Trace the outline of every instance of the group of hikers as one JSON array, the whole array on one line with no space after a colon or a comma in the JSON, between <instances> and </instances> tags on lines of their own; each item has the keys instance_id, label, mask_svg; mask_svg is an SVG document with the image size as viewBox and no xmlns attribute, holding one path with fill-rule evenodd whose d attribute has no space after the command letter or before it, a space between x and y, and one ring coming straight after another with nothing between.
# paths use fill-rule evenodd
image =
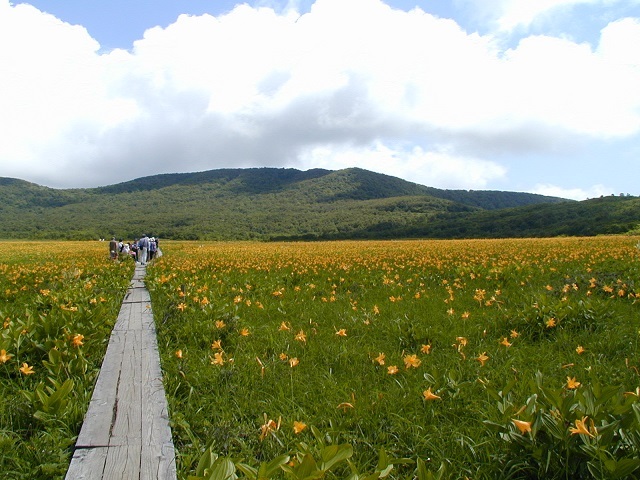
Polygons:
<instances>
[{"instance_id":1,"label":"group of hikers","mask_svg":"<svg viewBox=\"0 0 640 480\"><path fill-rule=\"evenodd\" d=\"M109 244L110 257L114 260L124 258L133 258L138 264L145 265L150 261L162 255L159 245L159 240L155 237L149 237L146 233L139 239L136 238L133 242L123 242L123 239L117 240L113 236Z\"/></svg>"}]
</instances>

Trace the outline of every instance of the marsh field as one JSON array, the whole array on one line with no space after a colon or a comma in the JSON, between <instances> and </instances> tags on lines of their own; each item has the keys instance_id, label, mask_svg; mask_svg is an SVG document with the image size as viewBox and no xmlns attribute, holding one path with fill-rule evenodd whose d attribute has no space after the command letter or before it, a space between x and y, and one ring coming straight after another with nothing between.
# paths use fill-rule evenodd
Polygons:
<instances>
[{"instance_id":1,"label":"marsh field","mask_svg":"<svg viewBox=\"0 0 640 480\"><path fill-rule=\"evenodd\" d=\"M160 241L164 255L147 268L146 284L151 294L180 478L474 478L631 478L640 471L640 251L637 236L501 240L392 241L289 243ZM0 340L0 469L16 478L55 478L63 476L122 297L133 272L133 261L110 262L103 242L2 242L0 254L0 311L3 323Z\"/></svg>"}]
</instances>

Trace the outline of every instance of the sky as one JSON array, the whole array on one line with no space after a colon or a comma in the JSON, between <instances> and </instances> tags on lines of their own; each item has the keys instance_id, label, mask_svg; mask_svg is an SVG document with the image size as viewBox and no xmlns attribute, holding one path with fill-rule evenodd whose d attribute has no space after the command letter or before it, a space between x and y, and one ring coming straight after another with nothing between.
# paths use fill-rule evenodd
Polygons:
<instances>
[{"instance_id":1,"label":"sky","mask_svg":"<svg viewBox=\"0 0 640 480\"><path fill-rule=\"evenodd\" d=\"M0 177L18 178L53 188L82 188L109 185L159 173L180 173L225 168L271 167L340 169L358 167L438 188L530 192L580 200L610 194L640 194L640 0L256 0L240 3L230 0L34 0L28 2L0 0Z\"/></svg>"}]
</instances>

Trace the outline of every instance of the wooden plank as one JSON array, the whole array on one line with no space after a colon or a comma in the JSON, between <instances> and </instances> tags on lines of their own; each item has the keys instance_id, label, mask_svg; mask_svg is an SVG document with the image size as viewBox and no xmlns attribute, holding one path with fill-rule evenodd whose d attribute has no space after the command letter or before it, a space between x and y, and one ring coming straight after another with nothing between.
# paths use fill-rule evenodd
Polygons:
<instances>
[{"instance_id":1,"label":"wooden plank","mask_svg":"<svg viewBox=\"0 0 640 480\"><path fill-rule=\"evenodd\" d=\"M66 475L66 480L102 480L107 456L108 447L99 447L101 448L77 449L75 451L71 463Z\"/></svg>"},{"instance_id":2,"label":"wooden plank","mask_svg":"<svg viewBox=\"0 0 640 480\"><path fill-rule=\"evenodd\" d=\"M120 377L125 340L125 336L113 331L103 362L79 436L76 443L76 447L99 446L105 446L109 444L109 433L111 428L116 400L116 396Z\"/></svg>"},{"instance_id":3,"label":"wooden plank","mask_svg":"<svg viewBox=\"0 0 640 480\"><path fill-rule=\"evenodd\" d=\"M138 443L138 445L130 445L112 446L107 449L107 456L103 475L102 479L136 479L140 478L140 469L141 447Z\"/></svg>"},{"instance_id":4,"label":"wooden plank","mask_svg":"<svg viewBox=\"0 0 640 480\"><path fill-rule=\"evenodd\" d=\"M148 446L143 446L140 476L140 480L176 480L176 475L175 454L173 442L162 445L160 449L156 445Z\"/></svg>"},{"instance_id":5,"label":"wooden plank","mask_svg":"<svg viewBox=\"0 0 640 480\"><path fill-rule=\"evenodd\" d=\"M138 329L125 332L125 347L123 353L121 374L117 392L117 406L113 423L111 429L111 436L109 440L109 445L140 445L142 428L142 408L141 333Z\"/></svg>"}]
</instances>

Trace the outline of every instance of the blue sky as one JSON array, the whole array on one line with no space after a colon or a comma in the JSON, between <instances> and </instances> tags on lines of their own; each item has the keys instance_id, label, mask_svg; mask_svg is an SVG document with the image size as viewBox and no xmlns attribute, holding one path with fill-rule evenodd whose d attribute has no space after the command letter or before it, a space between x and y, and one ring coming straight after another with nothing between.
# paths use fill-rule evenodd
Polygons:
<instances>
[{"instance_id":1,"label":"blue sky","mask_svg":"<svg viewBox=\"0 0 640 480\"><path fill-rule=\"evenodd\" d=\"M57 188L87 187L111 184L151 174L253 166L336 169L356 166L440 188L526 191L578 199L618 193L640 194L636 175L640 161L640 0L341 0L259 1L193 0L155 1L35 0L28 2L0 0L0 176L18 178Z\"/></svg>"}]
</instances>

